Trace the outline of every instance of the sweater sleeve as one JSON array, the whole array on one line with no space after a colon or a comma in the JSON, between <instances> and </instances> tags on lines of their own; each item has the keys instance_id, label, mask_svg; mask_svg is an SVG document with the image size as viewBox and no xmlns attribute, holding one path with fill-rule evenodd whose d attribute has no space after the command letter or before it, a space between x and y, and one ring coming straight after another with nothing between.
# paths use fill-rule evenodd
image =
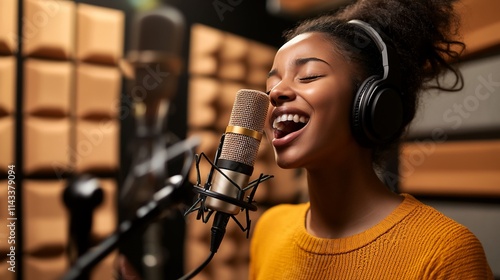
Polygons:
<instances>
[{"instance_id":1,"label":"sweater sleeve","mask_svg":"<svg viewBox=\"0 0 500 280\"><path fill-rule=\"evenodd\" d=\"M461 227L458 231L448 237L440 248L440 253L436 255L436 258L428 271L429 275L424 279L453 279L484 280L494 280L492 271L487 261L485 253L481 244L477 237L465 227Z\"/></svg>"}]
</instances>

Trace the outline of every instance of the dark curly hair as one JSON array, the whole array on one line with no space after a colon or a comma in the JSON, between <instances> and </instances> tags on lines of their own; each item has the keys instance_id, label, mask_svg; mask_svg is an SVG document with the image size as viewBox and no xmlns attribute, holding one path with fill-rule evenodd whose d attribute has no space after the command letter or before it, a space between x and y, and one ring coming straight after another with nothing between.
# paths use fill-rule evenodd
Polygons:
<instances>
[{"instance_id":1,"label":"dark curly hair","mask_svg":"<svg viewBox=\"0 0 500 280\"><path fill-rule=\"evenodd\" d=\"M356 27L346 22L350 20L357 19L368 23L379 32L386 43L392 44L399 56L400 63L401 83L404 90L404 107L405 113L403 123L406 129L414 117L417 109L419 93L425 89L434 88L445 91L457 91L463 89L463 78L459 70L454 67L454 63L458 60L465 47L464 43L458 41L459 19L453 8L454 0L360 0L338 11L326 13L315 18L304 21L291 30L285 32L284 36L287 41L300 34L310 32L320 32L325 34L340 53L356 65L357 73L352 77L356 90L366 78L372 75L383 73L380 54L375 44L371 43L359 51L359 33L356 35ZM383 159L383 155L395 145L403 137L404 129L394 142L373 148L374 162L379 164ZM439 76L445 72L451 72L455 78L455 83L450 86L442 85L439 81Z\"/></svg>"}]
</instances>

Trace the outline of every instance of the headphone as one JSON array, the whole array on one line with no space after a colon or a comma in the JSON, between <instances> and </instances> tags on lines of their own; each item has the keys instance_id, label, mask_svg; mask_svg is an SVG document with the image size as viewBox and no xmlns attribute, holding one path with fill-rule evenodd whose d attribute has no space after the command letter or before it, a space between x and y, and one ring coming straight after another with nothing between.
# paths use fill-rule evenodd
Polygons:
<instances>
[{"instance_id":1,"label":"headphone","mask_svg":"<svg viewBox=\"0 0 500 280\"><path fill-rule=\"evenodd\" d=\"M392 46L386 45L376 30L367 23L359 20L350 20L347 24L352 24L362 29L376 45L382 56L383 76L374 75L367 78L361 85L356 93L353 105L351 119L351 127L355 138L361 146L370 147L377 145L383 145L391 142L399 135L403 128L403 119L404 115L403 102L403 94L401 90L399 59L398 55Z\"/></svg>"}]
</instances>

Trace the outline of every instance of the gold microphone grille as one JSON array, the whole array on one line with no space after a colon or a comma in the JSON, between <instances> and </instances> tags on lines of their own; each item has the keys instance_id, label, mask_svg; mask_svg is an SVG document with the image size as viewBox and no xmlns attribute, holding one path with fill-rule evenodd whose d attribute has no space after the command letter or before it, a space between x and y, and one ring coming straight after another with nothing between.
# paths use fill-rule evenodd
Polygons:
<instances>
[{"instance_id":1,"label":"gold microphone grille","mask_svg":"<svg viewBox=\"0 0 500 280\"><path fill-rule=\"evenodd\" d=\"M230 117L229 126L241 127L256 131L262 135L269 104L269 97L264 93L256 90L242 89L237 92L235 100ZM237 133L226 133L223 146L221 152L220 159L230 160L252 166L254 166L260 142L261 141L252 137Z\"/></svg>"}]
</instances>

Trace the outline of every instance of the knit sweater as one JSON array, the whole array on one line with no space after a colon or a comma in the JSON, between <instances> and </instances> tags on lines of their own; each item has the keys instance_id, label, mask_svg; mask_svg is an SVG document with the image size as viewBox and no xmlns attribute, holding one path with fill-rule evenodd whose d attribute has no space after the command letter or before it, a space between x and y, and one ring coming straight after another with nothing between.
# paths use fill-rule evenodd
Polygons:
<instances>
[{"instance_id":1,"label":"knit sweater","mask_svg":"<svg viewBox=\"0 0 500 280\"><path fill-rule=\"evenodd\" d=\"M314 237L307 232L305 226L305 219L310 203L295 205L279 205L268 210L258 221L251 241L250 280L279 279L296 280L357 279L395 279L399 280L410 279L473 279L488 280L493 279L492 272L487 262L483 248L479 241L467 228L448 218L431 207L423 204L410 195L405 194L403 202L387 217L375 226L361 233L348 237L336 239L326 239Z\"/></svg>"}]
</instances>

